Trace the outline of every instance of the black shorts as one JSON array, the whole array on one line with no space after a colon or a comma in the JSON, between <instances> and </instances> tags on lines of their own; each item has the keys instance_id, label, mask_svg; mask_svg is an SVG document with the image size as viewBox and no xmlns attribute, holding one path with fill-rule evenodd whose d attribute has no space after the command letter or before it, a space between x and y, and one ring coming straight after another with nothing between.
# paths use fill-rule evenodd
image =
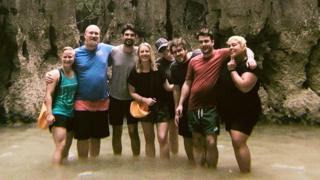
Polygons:
<instances>
[{"instance_id":1,"label":"black shorts","mask_svg":"<svg viewBox=\"0 0 320 180\"><path fill-rule=\"evenodd\" d=\"M236 130L246 134L246 135L250 135L260 115L260 111L258 110L253 110L255 109L244 111L246 110L235 110L225 109L219 108L219 112L222 120L225 124L225 127L227 131L234 130Z\"/></svg>"},{"instance_id":2,"label":"black shorts","mask_svg":"<svg viewBox=\"0 0 320 180\"><path fill-rule=\"evenodd\" d=\"M155 124L155 123L168 122L169 122L170 119L168 117L168 113L166 108L162 107L161 108L155 104L156 105L154 105L150 107L151 113L147 116L143 118L138 119L142 122L147 122Z\"/></svg>"},{"instance_id":3,"label":"black shorts","mask_svg":"<svg viewBox=\"0 0 320 180\"><path fill-rule=\"evenodd\" d=\"M69 132L73 130L73 125L74 119L72 117L68 117L63 115L55 115L54 113L55 120L53 124L49 125L49 131L51 132L53 127L62 127L67 129L67 132Z\"/></svg>"},{"instance_id":4,"label":"black shorts","mask_svg":"<svg viewBox=\"0 0 320 180\"><path fill-rule=\"evenodd\" d=\"M114 98L110 96L110 100L109 117L109 121L111 125L123 125L123 120L125 116L127 120L127 124L136 124L138 121L138 119L133 117L130 113L130 106L131 100L119 100Z\"/></svg>"},{"instance_id":5,"label":"black shorts","mask_svg":"<svg viewBox=\"0 0 320 180\"><path fill-rule=\"evenodd\" d=\"M108 111L97 111L93 112L87 111L75 111L74 130L75 135L74 137L79 140L85 140L90 138L94 138L98 139L102 138L107 137L111 134L109 132L108 115Z\"/></svg>"},{"instance_id":6,"label":"black shorts","mask_svg":"<svg viewBox=\"0 0 320 180\"><path fill-rule=\"evenodd\" d=\"M192 133L188 122L188 114L187 110L183 110L183 113L181 117L180 118L178 126L179 135L183 136L184 137L190 138L192 137Z\"/></svg>"}]
</instances>

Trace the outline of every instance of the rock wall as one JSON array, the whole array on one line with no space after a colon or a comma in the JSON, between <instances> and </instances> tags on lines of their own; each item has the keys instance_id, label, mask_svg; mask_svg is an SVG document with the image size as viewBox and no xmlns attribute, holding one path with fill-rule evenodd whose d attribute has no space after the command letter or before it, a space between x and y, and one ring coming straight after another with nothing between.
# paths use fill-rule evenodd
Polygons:
<instances>
[{"instance_id":1,"label":"rock wall","mask_svg":"<svg viewBox=\"0 0 320 180\"><path fill-rule=\"evenodd\" d=\"M215 47L225 47L225 42L228 37L235 34L245 36L248 41L248 46L255 52L257 61L263 68L261 96L263 102L264 118L270 121L285 122L305 122L311 124L320 123L320 84L319 80L320 70L320 33L319 0L302 1L298 0L160 0L96 0L91 1L77 0L59 1L39 0L35 1L19 0L12 2L8 0L0 0L0 98L0 113L8 118L24 120L34 118L40 105L44 83L42 79L44 72L54 66L57 61L57 51L64 45L76 45L79 39L76 25L81 33L86 25L94 23L99 25L108 42L115 44L120 43L120 30L123 24L129 22L134 24L138 27L140 38L139 42L144 41L152 43L161 36L170 39L181 36L188 40L192 48L196 48L196 43L194 35L204 24L215 31Z\"/></svg>"},{"instance_id":2,"label":"rock wall","mask_svg":"<svg viewBox=\"0 0 320 180\"><path fill-rule=\"evenodd\" d=\"M1 79L0 92L0 105L5 114L1 114L12 121L20 120L26 122L33 121L37 115L39 109L44 96L45 84L43 78L45 72L57 65L59 50L66 45L72 46L76 46L79 40L78 32L75 19L75 1L70 1L58 0L54 1L44 0L19 0L15 1L7 0L0 0L0 7L0 75Z\"/></svg>"}]
</instances>

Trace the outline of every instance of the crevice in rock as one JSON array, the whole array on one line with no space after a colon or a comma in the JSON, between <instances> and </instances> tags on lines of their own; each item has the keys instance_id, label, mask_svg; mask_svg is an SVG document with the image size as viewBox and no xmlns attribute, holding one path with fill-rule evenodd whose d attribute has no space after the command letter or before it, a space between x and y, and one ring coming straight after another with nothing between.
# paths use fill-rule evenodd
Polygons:
<instances>
[{"instance_id":1,"label":"crevice in rock","mask_svg":"<svg viewBox=\"0 0 320 180\"><path fill-rule=\"evenodd\" d=\"M184 11L183 18L183 22L184 28L185 26L187 30L198 29L203 26L206 25L206 15L208 14L207 10L203 4L189 0L186 3L186 7Z\"/></svg>"},{"instance_id":2,"label":"crevice in rock","mask_svg":"<svg viewBox=\"0 0 320 180\"><path fill-rule=\"evenodd\" d=\"M15 16L15 14L16 16L18 12L16 8L10 8L10 10L11 14Z\"/></svg>"},{"instance_id":3,"label":"crevice in rock","mask_svg":"<svg viewBox=\"0 0 320 180\"><path fill-rule=\"evenodd\" d=\"M9 23L8 24L8 19L6 16L9 12L5 7L1 8L2 9L0 15L5 14L3 18L3 20L0 24L0 123L6 123L7 120L4 105L4 99L7 94L8 94L8 90L9 88L12 84L11 76L13 71L15 70L15 66L13 62L17 55L17 51L18 47L16 38L17 32L17 31L16 27Z\"/></svg>"},{"instance_id":4,"label":"crevice in rock","mask_svg":"<svg viewBox=\"0 0 320 180\"><path fill-rule=\"evenodd\" d=\"M170 0L166 0L166 24L165 28L166 28L167 37L170 41L173 37L173 29L170 17L171 15L170 9L171 7Z\"/></svg>"},{"instance_id":5,"label":"crevice in rock","mask_svg":"<svg viewBox=\"0 0 320 180\"><path fill-rule=\"evenodd\" d=\"M84 33L86 27L91 24L98 24L99 15L100 16L101 16L103 11L98 0L91 1L87 1L83 2L82 0L76 0L76 24L78 29L80 33ZM109 8L113 9L111 4Z\"/></svg>"},{"instance_id":6,"label":"crevice in rock","mask_svg":"<svg viewBox=\"0 0 320 180\"><path fill-rule=\"evenodd\" d=\"M0 8L0 15L8 15L9 14L9 10L5 7L1 5Z\"/></svg>"},{"instance_id":7,"label":"crevice in rock","mask_svg":"<svg viewBox=\"0 0 320 180\"><path fill-rule=\"evenodd\" d=\"M114 1L110 1L108 5L107 6L108 12L113 13L115 8L115 4Z\"/></svg>"},{"instance_id":8,"label":"crevice in rock","mask_svg":"<svg viewBox=\"0 0 320 180\"><path fill-rule=\"evenodd\" d=\"M131 3L133 7L137 7L138 5L138 0L130 0L130 4Z\"/></svg>"},{"instance_id":9,"label":"crevice in rock","mask_svg":"<svg viewBox=\"0 0 320 180\"><path fill-rule=\"evenodd\" d=\"M58 53L56 52L58 52L56 44L57 35L56 34L55 29L54 27L50 25L48 31L50 45L50 49L45 53L44 57L46 60L50 58L48 57L53 57L58 58Z\"/></svg>"},{"instance_id":10,"label":"crevice in rock","mask_svg":"<svg viewBox=\"0 0 320 180\"><path fill-rule=\"evenodd\" d=\"M3 102L1 100L0 105L0 124L5 124L7 121L7 119L5 115L5 110L3 106Z\"/></svg>"},{"instance_id":11,"label":"crevice in rock","mask_svg":"<svg viewBox=\"0 0 320 180\"><path fill-rule=\"evenodd\" d=\"M29 59L29 53L27 48L27 44L26 41L23 41L22 48L22 54L28 61Z\"/></svg>"},{"instance_id":12,"label":"crevice in rock","mask_svg":"<svg viewBox=\"0 0 320 180\"><path fill-rule=\"evenodd\" d=\"M320 44L320 40L319 38L317 44L313 47L312 48L310 52L310 54L308 58L308 62L305 66L305 70L306 78L305 82L303 83L303 87L305 88L309 88L316 92L318 92L317 90L313 89L313 86L309 84L311 83L310 81L311 77L309 76L311 76L310 72L311 68L315 68L313 67L312 66L312 61L315 61L317 57L318 59L319 57ZM319 93L318 95L320 95Z\"/></svg>"},{"instance_id":13,"label":"crevice in rock","mask_svg":"<svg viewBox=\"0 0 320 180\"><path fill-rule=\"evenodd\" d=\"M44 0L39 0L37 1L38 5L38 12L42 14L45 14L46 12L45 5L43 1Z\"/></svg>"}]
</instances>

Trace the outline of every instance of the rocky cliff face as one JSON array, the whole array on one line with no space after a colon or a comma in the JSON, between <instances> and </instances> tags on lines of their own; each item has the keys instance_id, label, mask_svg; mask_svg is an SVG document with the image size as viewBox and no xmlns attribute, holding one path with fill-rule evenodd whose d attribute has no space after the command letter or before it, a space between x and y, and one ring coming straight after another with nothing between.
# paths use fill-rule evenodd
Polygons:
<instances>
[{"instance_id":1,"label":"rocky cliff face","mask_svg":"<svg viewBox=\"0 0 320 180\"><path fill-rule=\"evenodd\" d=\"M301 121L313 124L319 123L320 115L320 67L320 25L319 10L320 2L316 0L301 1L297 0L286 1L282 0L160 0L96 0L88 2L83 0L59 0L55 1L43 0L19 0L12 2L8 0L0 0L0 113L9 119L31 120L36 116L44 93L44 83L43 78L44 72L56 65L58 50L65 45L75 46L79 40L77 26L82 33L87 24L96 23L102 28L102 32L107 34L107 40L114 44L119 43L120 31L121 26L128 22L135 24L139 28L140 41L146 41L152 43L161 36L171 38L181 36L187 39L192 47L196 47L194 34L200 27L205 25L215 30L215 37L216 47L225 47L226 37L236 34L245 36L248 41L248 46L255 52L257 61L263 68L262 85L260 94L263 102L264 116L267 120L284 122Z\"/></svg>"},{"instance_id":2,"label":"rocky cliff face","mask_svg":"<svg viewBox=\"0 0 320 180\"><path fill-rule=\"evenodd\" d=\"M34 120L40 107L40 103L43 99L44 95L45 84L43 78L44 72L52 68L58 62L57 57L61 48L66 45L75 46L78 42L78 32L75 19L75 2L60 0L55 1L43 0L20 0L16 1L4 0L0 0L0 70L0 103L2 111L1 114L7 118L14 121L19 120L28 122Z\"/></svg>"}]
</instances>

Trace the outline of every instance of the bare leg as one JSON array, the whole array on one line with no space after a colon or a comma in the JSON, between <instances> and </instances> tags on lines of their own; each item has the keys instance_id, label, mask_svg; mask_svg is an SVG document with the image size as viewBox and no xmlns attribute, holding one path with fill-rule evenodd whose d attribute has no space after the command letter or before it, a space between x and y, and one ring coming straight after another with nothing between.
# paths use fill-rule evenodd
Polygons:
<instances>
[{"instance_id":1,"label":"bare leg","mask_svg":"<svg viewBox=\"0 0 320 180\"><path fill-rule=\"evenodd\" d=\"M54 142L56 147L53 155L53 159L52 160L53 164L58 165L56 164L61 164L62 160L62 154L66 143L67 133L65 128L61 127L53 127L52 132Z\"/></svg>"},{"instance_id":2,"label":"bare leg","mask_svg":"<svg viewBox=\"0 0 320 180\"><path fill-rule=\"evenodd\" d=\"M175 120L169 120L169 142L170 150L173 154L177 154L179 149L178 140L178 129L175 124L174 121Z\"/></svg>"},{"instance_id":3,"label":"bare leg","mask_svg":"<svg viewBox=\"0 0 320 180\"><path fill-rule=\"evenodd\" d=\"M66 144L62 154L62 158L65 159L69 158L68 157L69 151L72 144L73 137L74 135L73 131L69 131L71 132L67 132Z\"/></svg>"},{"instance_id":4,"label":"bare leg","mask_svg":"<svg viewBox=\"0 0 320 180\"><path fill-rule=\"evenodd\" d=\"M155 144L154 139L155 141L154 125L151 123L145 122L141 122L144 134L146 144L145 146L146 156L149 157L155 157Z\"/></svg>"},{"instance_id":5,"label":"bare leg","mask_svg":"<svg viewBox=\"0 0 320 180\"><path fill-rule=\"evenodd\" d=\"M193 154L195 162L197 166L204 166L205 160L205 151L206 147L205 142L205 137L198 133L193 132L192 136L193 148Z\"/></svg>"},{"instance_id":6,"label":"bare leg","mask_svg":"<svg viewBox=\"0 0 320 180\"><path fill-rule=\"evenodd\" d=\"M86 159L88 158L89 146L89 140L87 139L85 140L77 140L77 145L78 157L81 159Z\"/></svg>"},{"instance_id":7,"label":"bare leg","mask_svg":"<svg viewBox=\"0 0 320 180\"><path fill-rule=\"evenodd\" d=\"M95 158L98 156L99 156L100 152L100 141L101 143L100 139L92 138L90 138L89 143L89 145L90 157Z\"/></svg>"},{"instance_id":8,"label":"bare leg","mask_svg":"<svg viewBox=\"0 0 320 180\"><path fill-rule=\"evenodd\" d=\"M134 124L128 124L128 130L131 142L131 146L132 152L134 156L139 156L140 154L140 140L138 130L138 123Z\"/></svg>"},{"instance_id":9,"label":"bare leg","mask_svg":"<svg viewBox=\"0 0 320 180\"><path fill-rule=\"evenodd\" d=\"M218 157L217 140L217 136L213 134L210 134L206 136L206 160L209 168L210 167L215 168L217 167Z\"/></svg>"},{"instance_id":10,"label":"bare leg","mask_svg":"<svg viewBox=\"0 0 320 180\"><path fill-rule=\"evenodd\" d=\"M251 158L249 149L247 144L247 140L249 136L241 132L235 130L231 130L230 133L231 139L232 137L232 142L237 162L241 172L246 173L250 172L251 168Z\"/></svg>"},{"instance_id":11,"label":"bare leg","mask_svg":"<svg viewBox=\"0 0 320 180\"><path fill-rule=\"evenodd\" d=\"M169 126L168 122L160 122L162 123L157 123L157 136L160 148L160 158L163 159L169 159L170 157L169 149L168 134L168 126Z\"/></svg>"},{"instance_id":12,"label":"bare leg","mask_svg":"<svg viewBox=\"0 0 320 180\"><path fill-rule=\"evenodd\" d=\"M116 155L121 155L122 151L122 139L121 141L122 133L122 129L123 129L122 125L114 125L112 126L113 130L112 135L112 140L113 154Z\"/></svg>"},{"instance_id":13,"label":"bare leg","mask_svg":"<svg viewBox=\"0 0 320 180\"><path fill-rule=\"evenodd\" d=\"M195 161L194 160L192 149L193 147L192 138L185 137L183 138L184 140L184 145L185 151L189 160L191 161Z\"/></svg>"}]
</instances>

